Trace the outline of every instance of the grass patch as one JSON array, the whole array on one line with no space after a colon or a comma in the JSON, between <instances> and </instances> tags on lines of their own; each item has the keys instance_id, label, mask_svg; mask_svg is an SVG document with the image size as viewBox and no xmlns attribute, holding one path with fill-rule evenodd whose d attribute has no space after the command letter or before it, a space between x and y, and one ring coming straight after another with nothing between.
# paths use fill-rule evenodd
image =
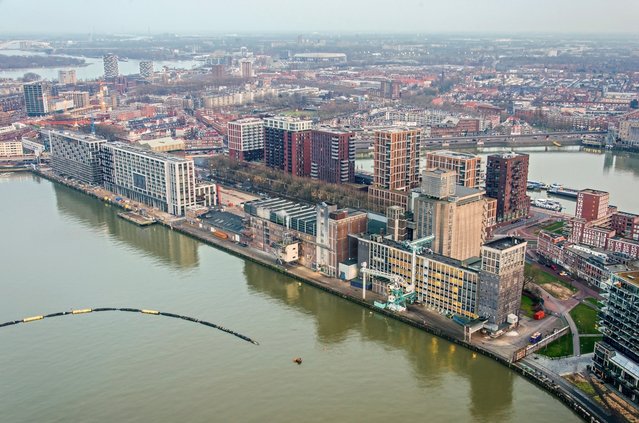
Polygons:
<instances>
[{"instance_id":1,"label":"grass patch","mask_svg":"<svg viewBox=\"0 0 639 423\"><path fill-rule=\"evenodd\" d=\"M578 374L572 374L565 377L568 381L579 389L587 395L593 398L598 396L594 388L582 375Z\"/></svg>"},{"instance_id":2,"label":"grass patch","mask_svg":"<svg viewBox=\"0 0 639 423\"><path fill-rule=\"evenodd\" d=\"M560 357L571 356L573 352L572 336L570 332L557 339L552 342L545 347L535 352L538 354L553 358L556 357Z\"/></svg>"},{"instance_id":3,"label":"grass patch","mask_svg":"<svg viewBox=\"0 0 639 423\"><path fill-rule=\"evenodd\" d=\"M572 294L578 290L568 283L561 280L552 274L530 264L526 263L525 266L525 277L532 280L536 284L540 285L554 297L564 300L571 297Z\"/></svg>"},{"instance_id":4,"label":"grass patch","mask_svg":"<svg viewBox=\"0 0 639 423\"><path fill-rule=\"evenodd\" d=\"M521 299L521 310L524 315L528 317L533 318L533 315L535 312L533 308L533 300L529 297L524 295Z\"/></svg>"},{"instance_id":5,"label":"grass patch","mask_svg":"<svg viewBox=\"0 0 639 423\"><path fill-rule=\"evenodd\" d=\"M603 305L597 299L590 297L588 297L584 299L584 301L589 303L598 308L599 308Z\"/></svg>"},{"instance_id":6,"label":"grass patch","mask_svg":"<svg viewBox=\"0 0 639 423\"><path fill-rule=\"evenodd\" d=\"M597 311L588 306L584 304L579 304L571 310L570 314L575 323L580 334L599 334L600 332L596 329L597 315Z\"/></svg>"},{"instance_id":7,"label":"grass patch","mask_svg":"<svg viewBox=\"0 0 639 423\"><path fill-rule=\"evenodd\" d=\"M585 354L594 352L594 347L595 343L599 342L602 340L602 336L583 336L585 337L580 337L580 352L581 354Z\"/></svg>"},{"instance_id":8,"label":"grass patch","mask_svg":"<svg viewBox=\"0 0 639 423\"><path fill-rule=\"evenodd\" d=\"M543 230L557 234L563 234L563 228L566 222L562 221L556 221L542 228Z\"/></svg>"}]
</instances>

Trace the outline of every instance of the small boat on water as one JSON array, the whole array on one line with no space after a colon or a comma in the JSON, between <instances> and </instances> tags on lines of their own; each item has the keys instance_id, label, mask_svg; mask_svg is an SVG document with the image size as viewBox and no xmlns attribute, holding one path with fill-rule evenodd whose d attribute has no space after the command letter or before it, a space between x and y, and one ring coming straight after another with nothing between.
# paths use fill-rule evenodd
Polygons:
<instances>
[{"instance_id":1,"label":"small boat on water","mask_svg":"<svg viewBox=\"0 0 639 423\"><path fill-rule=\"evenodd\" d=\"M563 208L563 207L560 203L554 200L539 198L541 199L536 199L532 201L531 205L535 207L556 211L560 212Z\"/></svg>"}]
</instances>

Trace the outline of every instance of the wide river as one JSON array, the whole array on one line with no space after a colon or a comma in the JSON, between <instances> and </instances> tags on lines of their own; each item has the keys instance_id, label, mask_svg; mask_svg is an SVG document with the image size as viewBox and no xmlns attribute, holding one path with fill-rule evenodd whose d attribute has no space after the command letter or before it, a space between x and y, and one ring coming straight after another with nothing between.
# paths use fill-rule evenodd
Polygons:
<instances>
[{"instance_id":1,"label":"wide river","mask_svg":"<svg viewBox=\"0 0 639 423\"><path fill-rule=\"evenodd\" d=\"M570 188L580 189L591 188L610 192L610 203L617 206L620 210L633 213L639 213L639 155L630 153L616 152L605 152L597 153L581 151L579 146L567 147L553 148L548 151L543 147L531 147L515 150L529 155L529 172L528 179L543 182L548 184L557 183ZM560 202L565 207L564 212L574 214L576 201L552 196L548 197L545 191L537 192L527 191L532 198L551 198ZM488 154L510 150L504 148L488 148L478 151L469 151L482 157L482 165L485 169ZM357 169L373 171L373 159L358 159L356 163Z\"/></svg>"},{"instance_id":2,"label":"wide river","mask_svg":"<svg viewBox=\"0 0 639 423\"><path fill-rule=\"evenodd\" d=\"M77 80L91 80L103 77L104 73L103 61L102 58L98 58L74 56L66 56L85 60L86 66L51 67L37 68L5 69L0 69L0 78L8 78L17 79L23 77L25 73L31 72L39 75L43 78L50 80L58 80L58 71L62 69L76 69ZM154 71L161 71L164 66L169 68L188 69L202 65L202 62L190 60L183 60L179 61L154 61ZM140 60L130 59L126 61L119 61L118 67L120 75L138 74ZM0 55L41 56L47 56L44 53L32 51L13 50L4 50L0 49Z\"/></svg>"},{"instance_id":3,"label":"wide river","mask_svg":"<svg viewBox=\"0 0 639 423\"><path fill-rule=\"evenodd\" d=\"M211 328L167 317L115 312L60 317L0 328L0 421L13 423L26 422L351 422L424 421L435 422L499 422L578 421L577 417L550 395L494 361L323 292L159 226L143 229L118 218L114 209L83 194L27 174L0 177L0 267L0 322L31 316L87 307L120 307L149 308L191 316L223 325L260 341L259 347ZM304 358L301 367L291 361L297 356Z\"/></svg>"}]
</instances>

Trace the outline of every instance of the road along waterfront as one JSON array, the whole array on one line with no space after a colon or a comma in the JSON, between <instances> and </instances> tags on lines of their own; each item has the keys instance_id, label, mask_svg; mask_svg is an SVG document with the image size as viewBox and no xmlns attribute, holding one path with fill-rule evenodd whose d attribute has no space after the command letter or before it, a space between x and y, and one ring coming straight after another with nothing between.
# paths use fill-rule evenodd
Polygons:
<instances>
[{"instance_id":1,"label":"road along waterfront","mask_svg":"<svg viewBox=\"0 0 639 423\"><path fill-rule=\"evenodd\" d=\"M70 189L27 174L0 179L0 195L4 204L0 228L5 240L1 262L3 269L0 321L41 313L103 304L128 305L164 310L212 321L259 339L259 347L176 319L141 319L126 313L86 315L81 325L71 319L49 319L3 330L0 336L0 408L6 421L132 421L137 420L174 421L187 415L189 421L363 421L427 417L431 421L518 421L549 420L574 421L578 418L551 396L493 360L332 295L247 260L239 259L159 225L141 228L116 216L118 209ZM300 356L305 360L299 367L290 359Z\"/></svg>"}]
</instances>

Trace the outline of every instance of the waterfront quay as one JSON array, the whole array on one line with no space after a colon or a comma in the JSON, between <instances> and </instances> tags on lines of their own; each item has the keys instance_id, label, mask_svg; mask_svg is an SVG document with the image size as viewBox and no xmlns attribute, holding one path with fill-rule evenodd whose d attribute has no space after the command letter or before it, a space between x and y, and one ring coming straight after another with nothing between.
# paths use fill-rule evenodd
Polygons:
<instances>
[{"instance_id":1,"label":"waterfront quay","mask_svg":"<svg viewBox=\"0 0 639 423\"><path fill-rule=\"evenodd\" d=\"M522 324L518 329L520 337L502 337L496 340L482 336L476 336L468 342L464 340L463 328L452 320L436 312L428 310L420 306L412 306L404 312L398 313L374 307L374 302L383 300L382 296L369 291L366 292L366 300L362 299L362 291L339 279L327 277L310 269L276 264L272 255L229 240L221 239L184 218L179 218L120 197L101 188L58 176L46 169L36 169L33 173L56 183L59 183L87 194L108 204L132 211L144 209L147 216L175 231L193 238L231 254L256 263L321 290L332 294L366 308L372 313L377 313L395 319L491 358L519 373L556 396L579 415L590 421L590 417L595 416L593 421L606 421L606 416L594 404L558 377L529 361L525 364L511 361L513 352L526 345L529 334L536 330L537 326L528 326L522 319Z\"/></svg>"}]
</instances>

